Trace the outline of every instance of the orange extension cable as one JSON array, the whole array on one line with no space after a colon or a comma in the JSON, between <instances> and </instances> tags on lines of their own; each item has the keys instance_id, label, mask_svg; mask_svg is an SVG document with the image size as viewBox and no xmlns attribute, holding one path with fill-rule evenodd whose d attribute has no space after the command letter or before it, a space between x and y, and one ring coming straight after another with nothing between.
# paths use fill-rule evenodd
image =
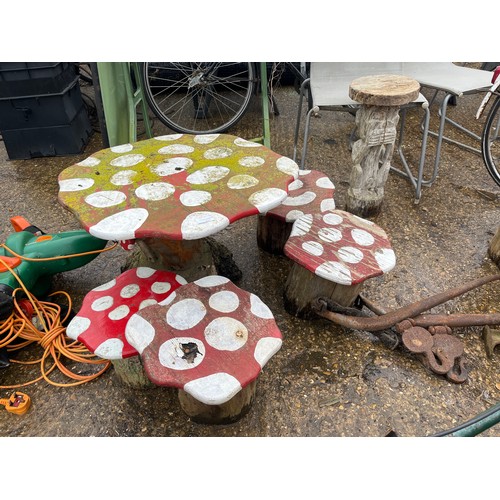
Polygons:
<instances>
[{"instance_id":1,"label":"orange extension cable","mask_svg":"<svg viewBox=\"0 0 500 500\"><path fill-rule=\"evenodd\" d=\"M20 278L7 263L0 256L0 261L14 276L20 285L12 294L14 302L14 310L8 318L0 323L0 348L7 347L8 351L18 350L34 342L40 344L44 351L40 359L24 362L14 360L10 362L21 364L40 364L41 376L26 383L7 386L0 386L0 389L11 389L23 387L33 384L43 379L53 386L66 387L80 385L98 377L110 367L111 362L98 357L89 351L81 342L72 340L65 335L66 329L63 324L69 316L72 304L71 297L65 292L55 292L48 297L63 295L68 303L68 313L61 319L61 307L54 303L40 301L29 292ZM68 369L61 360L61 356L78 363L104 365L102 369L91 375L80 375ZM22 290L32 306L42 330L36 327L21 307L16 295ZM65 256L40 259L29 259L15 253L8 249L13 255L25 260L50 260L80 256L90 253L99 253L111 250L117 246L116 242L114 245L99 251ZM61 383L53 381L47 376L56 369L75 382ZM45 366L51 358L53 362L50 367ZM5 245L0 245L6 249Z\"/></svg>"}]
</instances>

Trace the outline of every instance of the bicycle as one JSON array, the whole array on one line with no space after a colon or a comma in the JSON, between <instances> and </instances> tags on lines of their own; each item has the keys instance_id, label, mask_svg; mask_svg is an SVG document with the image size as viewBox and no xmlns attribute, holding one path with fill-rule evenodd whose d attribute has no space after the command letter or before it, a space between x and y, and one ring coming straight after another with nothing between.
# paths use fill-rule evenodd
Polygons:
<instances>
[{"instance_id":1,"label":"bicycle","mask_svg":"<svg viewBox=\"0 0 500 500\"><path fill-rule=\"evenodd\" d=\"M261 75L259 62L149 62L141 64L141 77L146 101L153 114L165 125L176 132L193 134L225 132L242 118L249 106L253 95L258 93L260 89ZM296 63L285 63L281 70L288 69L293 78L300 80L304 78L304 69L296 67ZM283 63L273 63L269 81L276 80L276 66ZM274 115L279 114L271 91L270 96L272 102Z\"/></svg>"},{"instance_id":2,"label":"bicycle","mask_svg":"<svg viewBox=\"0 0 500 500\"><path fill-rule=\"evenodd\" d=\"M500 93L499 89L500 85L500 66L498 66L493 73L492 81L492 85L480 105L476 114L476 119L480 118L486 108L491 97L495 94L496 98L488 113L483 129L481 137L481 149L482 157L488 172L497 185L500 186Z\"/></svg>"},{"instance_id":3,"label":"bicycle","mask_svg":"<svg viewBox=\"0 0 500 500\"><path fill-rule=\"evenodd\" d=\"M143 62L141 74L145 97L149 107L162 123L176 132L193 134L223 132L239 121L249 106L252 96L256 90L258 78L256 64L251 62Z\"/></svg>"}]
</instances>

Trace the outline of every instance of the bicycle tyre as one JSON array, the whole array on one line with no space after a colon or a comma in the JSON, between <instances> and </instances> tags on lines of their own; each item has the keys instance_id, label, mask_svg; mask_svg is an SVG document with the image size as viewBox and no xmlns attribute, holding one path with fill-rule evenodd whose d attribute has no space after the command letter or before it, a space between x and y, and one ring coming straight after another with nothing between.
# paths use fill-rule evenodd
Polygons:
<instances>
[{"instance_id":1,"label":"bicycle tyre","mask_svg":"<svg viewBox=\"0 0 500 500\"><path fill-rule=\"evenodd\" d=\"M193 134L225 132L242 118L249 105L255 88L256 72L253 63L219 62L180 62L152 63L141 64L142 69L141 73L146 101L154 115L165 125L176 132Z\"/></svg>"},{"instance_id":2,"label":"bicycle tyre","mask_svg":"<svg viewBox=\"0 0 500 500\"><path fill-rule=\"evenodd\" d=\"M497 185L500 186L500 101L500 96L498 96L495 101L488 114L483 130L481 142L481 149L484 162L488 172Z\"/></svg>"}]
</instances>

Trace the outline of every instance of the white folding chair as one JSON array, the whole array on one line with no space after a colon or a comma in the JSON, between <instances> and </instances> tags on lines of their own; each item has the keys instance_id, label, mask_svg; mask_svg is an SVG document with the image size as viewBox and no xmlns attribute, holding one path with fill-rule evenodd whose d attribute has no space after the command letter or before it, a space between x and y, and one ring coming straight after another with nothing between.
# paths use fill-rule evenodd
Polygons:
<instances>
[{"instance_id":1,"label":"white folding chair","mask_svg":"<svg viewBox=\"0 0 500 500\"><path fill-rule=\"evenodd\" d=\"M437 138L436 152L434 170L430 182L434 181L438 174L442 142L445 141L462 147L470 151L481 154L481 150L456 140L450 138L444 135L445 124L448 123L480 142L481 138L469 129L449 118L446 113L449 102L452 97L459 98L463 96L487 91L490 87L492 74L490 71L459 66L451 62L404 62L402 70L405 75L418 81L422 87L426 87L435 90L434 94L429 103L430 108L440 91L445 93L444 97L438 112L440 118L438 131L427 131L431 135Z\"/></svg>"},{"instance_id":2,"label":"white folding chair","mask_svg":"<svg viewBox=\"0 0 500 500\"><path fill-rule=\"evenodd\" d=\"M306 117L302 150L300 161L300 168L304 170L306 159L311 116L322 110L346 112L353 113L360 105L349 97L349 85L354 79L364 76L380 74L394 74L403 75L403 62L310 62L310 77L303 82L300 91L298 113L294 139L293 159L297 161L297 149L304 93L309 91L309 110ZM429 118L428 100L420 93L418 98L410 104L401 107L399 139L396 147L403 166L404 171L391 166L394 172L407 178L413 185L415 189L415 202L420 201L422 185L429 184L423 177ZM424 126L419 161L416 175L413 174L402 150L406 112L408 107L420 107L424 112L423 122Z\"/></svg>"}]
</instances>

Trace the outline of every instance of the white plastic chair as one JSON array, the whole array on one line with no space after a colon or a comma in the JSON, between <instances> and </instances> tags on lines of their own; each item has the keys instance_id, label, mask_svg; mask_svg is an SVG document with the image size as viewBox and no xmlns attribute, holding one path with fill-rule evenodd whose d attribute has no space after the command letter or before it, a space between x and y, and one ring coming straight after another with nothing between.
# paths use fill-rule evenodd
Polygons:
<instances>
[{"instance_id":1,"label":"white plastic chair","mask_svg":"<svg viewBox=\"0 0 500 500\"><path fill-rule=\"evenodd\" d=\"M444 92L444 97L438 112L440 118L438 131L427 131L431 135L437 138L436 152L434 169L431 182L437 177L439 166L442 143L444 141L460 146L470 151L481 154L481 150L445 136L444 131L446 122L454 126L466 134L480 142L481 138L470 130L446 116L448 103L452 97L459 98L463 96L487 91L490 87L492 74L490 71L459 66L451 62L403 62L403 71L405 75L418 81L422 87L426 87L435 90L434 94L430 101L429 106L433 104L439 92Z\"/></svg>"},{"instance_id":2,"label":"white plastic chair","mask_svg":"<svg viewBox=\"0 0 500 500\"><path fill-rule=\"evenodd\" d=\"M301 85L297 120L294 138L293 160L297 160L297 148L304 94L308 91L310 102L305 124L303 144L299 168L304 169L306 158L311 116L322 110L349 112L354 111L361 105L349 97L349 85L354 79L364 76L380 74L395 74L408 76L403 71L403 63L399 62L310 62L310 76ZM429 184L423 177L429 118L428 100L420 93L418 98L410 104L401 107L399 140L396 146L403 166L404 171L391 166L394 172L407 178L413 185L415 189L415 202L420 201L422 185ZM423 124L424 124L420 156L416 175L413 174L402 150L406 110L415 106L421 108L424 112Z\"/></svg>"}]
</instances>

